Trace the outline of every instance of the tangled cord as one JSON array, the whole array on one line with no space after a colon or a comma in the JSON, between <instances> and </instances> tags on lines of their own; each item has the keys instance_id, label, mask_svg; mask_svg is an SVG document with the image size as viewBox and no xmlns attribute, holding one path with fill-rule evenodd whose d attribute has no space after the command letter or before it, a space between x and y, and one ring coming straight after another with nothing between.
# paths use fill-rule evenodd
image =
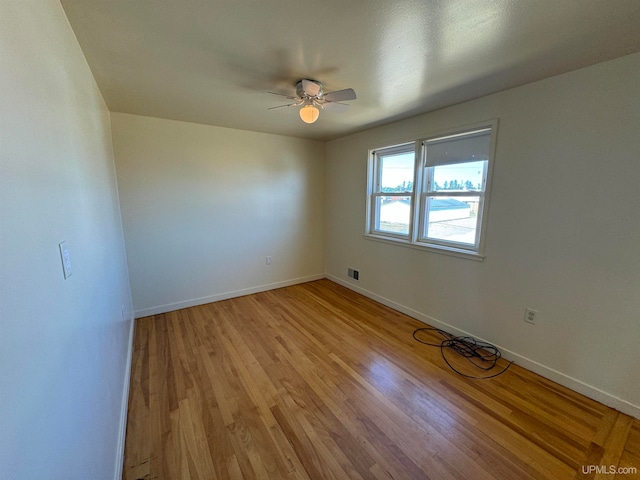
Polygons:
<instances>
[{"instance_id":1,"label":"tangled cord","mask_svg":"<svg viewBox=\"0 0 640 480\"><path fill-rule=\"evenodd\" d=\"M429 327L416 329L413 333L413 338L417 341L426 345L440 347L442 357L448 366L456 373L464 377L474 379L487 379L496 377L502 374L510 367L513 362L509 362L505 368L499 372L488 376L474 376L465 374L453 367L445 355L445 349L450 349L464 357L472 364L479 369L485 371L489 371L494 368L502 355L498 348L491 344L486 342L479 341L472 337L466 336L456 336L437 328ZM416 334L422 331L433 331L445 337L440 343L429 343L417 337Z\"/></svg>"}]
</instances>

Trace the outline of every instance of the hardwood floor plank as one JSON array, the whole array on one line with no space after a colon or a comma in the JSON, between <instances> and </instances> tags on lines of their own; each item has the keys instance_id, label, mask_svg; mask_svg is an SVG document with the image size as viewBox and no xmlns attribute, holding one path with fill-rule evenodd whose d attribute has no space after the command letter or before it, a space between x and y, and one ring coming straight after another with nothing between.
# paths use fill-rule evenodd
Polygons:
<instances>
[{"instance_id":1,"label":"hardwood floor plank","mask_svg":"<svg viewBox=\"0 0 640 480\"><path fill-rule=\"evenodd\" d=\"M588 471L583 466L603 465L640 469L640 422L513 364L505 374L490 380L473 380L456 375L445 365L439 350L414 341L412 332L425 325L328 280L322 280L140 319L136 321L123 475L124 480L251 479L322 480L328 479L395 480L448 479L452 480L614 478L609 474ZM438 336L427 331L427 337L435 341ZM632 473L617 478L640 478Z\"/></svg>"},{"instance_id":2,"label":"hardwood floor plank","mask_svg":"<svg viewBox=\"0 0 640 480\"><path fill-rule=\"evenodd\" d=\"M187 457L193 460L193 468L195 469L193 477L197 479L210 479L215 480L217 477L207 445L206 435L204 431L204 422L201 421L202 415L202 407L199 403L196 396L193 391L189 391L186 399L180 400L179 404L181 433L185 443ZM190 466L190 473L192 469Z\"/></svg>"},{"instance_id":3,"label":"hardwood floor plank","mask_svg":"<svg viewBox=\"0 0 640 480\"><path fill-rule=\"evenodd\" d=\"M618 414L615 422L603 445L604 451L601 462L602 465L618 467L622 456L624 452L633 423L633 419L623 414ZM613 480L616 474L610 473L598 473L593 480Z\"/></svg>"},{"instance_id":4,"label":"hardwood floor plank","mask_svg":"<svg viewBox=\"0 0 640 480\"><path fill-rule=\"evenodd\" d=\"M640 477L639 473L640 471L640 420L634 420L629 433L625 447L618 466L629 471L633 471L635 468L635 476ZM620 480L626 478L633 478L633 474L622 474L615 476L616 480Z\"/></svg>"}]
</instances>

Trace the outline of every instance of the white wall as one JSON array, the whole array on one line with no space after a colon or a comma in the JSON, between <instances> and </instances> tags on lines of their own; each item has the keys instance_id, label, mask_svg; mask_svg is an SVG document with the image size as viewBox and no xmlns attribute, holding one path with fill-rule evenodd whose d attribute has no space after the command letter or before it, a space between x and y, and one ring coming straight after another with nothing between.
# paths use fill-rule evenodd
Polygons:
<instances>
[{"instance_id":1,"label":"white wall","mask_svg":"<svg viewBox=\"0 0 640 480\"><path fill-rule=\"evenodd\" d=\"M501 346L516 362L640 418L640 256L638 252L640 245L640 54L636 54L330 142L327 147L327 275L434 325L465 331ZM364 238L367 150L445 129L490 119L500 119L486 242L486 259L481 262L381 243ZM528 306L540 311L537 326L524 323L524 308ZM361 270L359 283L347 278L347 266Z\"/></svg>"},{"instance_id":2,"label":"white wall","mask_svg":"<svg viewBox=\"0 0 640 480\"><path fill-rule=\"evenodd\" d=\"M110 134L108 112L59 2L49 1L29 2L1 1L0 14L0 252L0 479L113 479L121 467L121 423L132 321L122 319L121 306L131 318L132 312ZM61 240L69 244L74 271L70 279L64 280L58 249Z\"/></svg>"},{"instance_id":3,"label":"white wall","mask_svg":"<svg viewBox=\"0 0 640 480\"><path fill-rule=\"evenodd\" d=\"M116 113L111 113L113 138L134 305L137 317L176 309L320 277L324 275L324 168L325 146L323 142ZM266 256L272 256L272 265L266 265Z\"/></svg>"}]
</instances>

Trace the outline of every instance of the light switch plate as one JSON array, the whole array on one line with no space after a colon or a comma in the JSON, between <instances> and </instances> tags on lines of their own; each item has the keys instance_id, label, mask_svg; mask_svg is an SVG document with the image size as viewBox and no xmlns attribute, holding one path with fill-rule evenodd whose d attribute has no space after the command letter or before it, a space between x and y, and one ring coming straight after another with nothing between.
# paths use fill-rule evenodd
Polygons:
<instances>
[{"instance_id":1,"label":"light switch plate","mask_svg":"<svg viewBox=\"0 0 640 480\"><path fill-rule=\"evenodd\" d=\"M71 276L73 272L70 257L70 253L67 244L63 240L59 245L60 254L62 262L64 277L66 279Z\"/></svg>"}]
</instances>

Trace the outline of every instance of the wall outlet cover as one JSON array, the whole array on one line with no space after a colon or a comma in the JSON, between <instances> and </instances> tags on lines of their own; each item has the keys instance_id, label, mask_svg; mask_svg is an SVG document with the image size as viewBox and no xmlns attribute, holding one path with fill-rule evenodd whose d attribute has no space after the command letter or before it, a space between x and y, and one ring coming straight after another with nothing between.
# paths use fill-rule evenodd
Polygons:
<instances>
[{"instance_id":1,"label":"wall outlet cover","mask_svg":"<svg viewBox=\"0 0 640 480\"><path fill-rule=\"evenodd\" d=\"M70 258L70 254L68 246L64 240L63 242L59 243L59 247L60 253L63 269L64 278L66 279L72 275L73 271L71 262Z\"/></svg>"},{"instance_id":2,"label":"wall outlet cover","mask_svg":"<svg viewBox=\"0 0 640 480\"><path fill-rule=\"evenodd\" d=\"M524 321L531 324L536 324L538 313L539 312L531 308L525 308L525 312Z\"/></svg>"}]
</instances>

